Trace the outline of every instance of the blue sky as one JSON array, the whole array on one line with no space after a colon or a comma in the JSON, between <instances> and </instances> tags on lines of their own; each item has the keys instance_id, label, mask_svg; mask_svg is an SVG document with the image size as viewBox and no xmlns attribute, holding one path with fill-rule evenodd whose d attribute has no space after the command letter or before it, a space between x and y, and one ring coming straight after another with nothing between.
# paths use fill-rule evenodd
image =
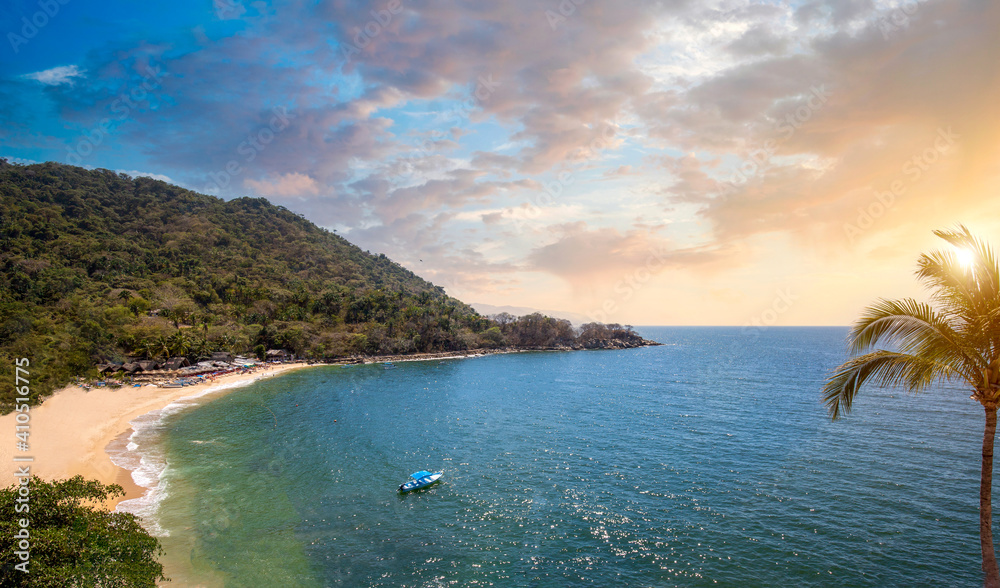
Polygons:
<instances>
[{"instance_id":1,"label":"blue sky","mask_svg":"<svg viewBox=\"0 0 1000 588\"><path fill-rule=\"evenodd\" d=\"M604 320L643 324L746 324L796 293L774 324L844 324L872 297L914 294L911 272L916 253L935 245L929 231L963 221L988 237L996 228L998 70L1000 10L995 3L968 1L651 2L486 0L464 4L410 0L265 3L221 0L188 2L8 1L0 11L0 155L16 162L56 161L150 175L219 197L265 196L371 250L385 253L466 301L565 310ZM895 181L899 194L884 197Z\"/></svg>"}]
</instances>

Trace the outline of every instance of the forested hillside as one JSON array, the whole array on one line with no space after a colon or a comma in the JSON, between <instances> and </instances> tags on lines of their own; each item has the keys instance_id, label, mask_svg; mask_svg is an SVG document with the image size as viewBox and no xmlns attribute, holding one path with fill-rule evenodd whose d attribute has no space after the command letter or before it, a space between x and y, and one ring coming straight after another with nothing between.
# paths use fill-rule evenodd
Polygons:
<instances>
[{"instance_id":1,"label":"forested hillside","mask_svg":"<svg viewBox=\"0 0 1000 588\"><path fill-rule=\"evenodd\" d=\"M30 360L31 396L44 395L78 375L91 373L95 362L185 355L193 360L217 350L254 353L273 348L287 349L304 358L327 359L357 354L393 354L518 346L573 345L576 336L568 322L542 317L494 322L382 255L372 255L282 207L259 198L240 198L228 202L152 179L50 163L19 167L0 161L0 403L6 408L13 392L13 361L24 356Z\"/></svg>"}]
</instances>

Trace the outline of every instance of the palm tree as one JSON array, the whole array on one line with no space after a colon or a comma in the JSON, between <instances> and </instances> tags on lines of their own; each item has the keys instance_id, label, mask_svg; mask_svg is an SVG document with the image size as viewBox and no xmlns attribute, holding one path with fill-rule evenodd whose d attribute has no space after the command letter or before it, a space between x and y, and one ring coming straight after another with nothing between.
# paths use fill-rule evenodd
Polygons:
<instances>
[{"instance_id":1,"label":"palm tree","mask_svg":"<svg viewBox=\"0 0 1000 588\"><path fill-rule=\"evenodd\" d=\"M217 343L220 350L227 350L232 352L236 345L236 337L228 333L223 335Z\"/></svg>"},{"instance_id":2,"label":"palm tree","mask_svg":"<svg viewBox=\"0 0 1000 588\"><path fill-rule=\"evenodd\" d=\"M991 531L991 499L994 441L1000 397L1000 267L991 247L973 236L966 227L960 225L954 230L940 230L933 233L952 245L953 249L920 255L916 276L932 291L931 300L935 306L910 299L878 301L867 308L851 330L848 344L853 357L838 368L823 387L824 399L834 420L851 410L853 400L862 385L868 381L881 386L904 386L911 392L922 391L935 381L961 381L972 390L971 399L978 401L985 410L985 424L982 447L980 498L980 533L984 587L1000 588L1000 579ZM876 349L881 344L889 349Z\"/></svg>"},{"instance_id":3,"label":"palm tree","mask_svg":"<svg viewBox=\"0 0 1000 588\"><path fill-rule=\"evenodd\" d=\"M170 358L170 343L167 337L161 334L154 339L154 344L155 356L161 356L165 359Z\"/></svg>"},{"instance_id":4,"label":"palm tree","mask_svg":"<svg viewBox=\"0 0 1000 588\"><path fill-rule=\"evenodd\" d=\"M192 355L194 361L200 361L209 355L210 344L207 339L201 339L193 342L189 351Z\"/></svg>"},{"instance_id":5,"label":"palm tree","mask_svg":"<svg viewBox=\"0 0 1000 588\"><path fill-rule=\"evenodd\" d=\"M199 316L198 320L202 325L204 334L203 338L207 340L208 330L210 326L214 321L214 316L207 311Z\"/></svg>"},{"instance_id":6,"label":"palm tree","mask_svg":"<svg viewBox=\"0 0 1000 588\"><path fill-rule=\"evenodd\" d=\"M191 340L182 331L178 331L167 339L169 348L169 352L171 356L182 356L187 354L191 347Z\"/></svg>"},{"instance_id":7,"label":"palm tree","mask_svg":"<svg viewBox=\"0 0 1000 588\"><path fill-rule=\"evenodd\" d=\"M156 341L153 339L143 339L139 344L138 349L146 359L151 360L156 355L158 348Z\"/></svg>"}]
</instances>

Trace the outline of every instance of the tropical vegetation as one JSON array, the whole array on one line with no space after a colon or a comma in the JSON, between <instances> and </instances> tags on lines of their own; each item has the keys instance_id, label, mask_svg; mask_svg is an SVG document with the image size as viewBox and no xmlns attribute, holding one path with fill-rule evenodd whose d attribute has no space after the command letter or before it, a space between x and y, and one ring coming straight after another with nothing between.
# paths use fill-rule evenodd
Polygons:
<instances>
[{"instance_id":1,"label":"tropical vegetation","mask_svg":"<svg viewBox=\"0 0 1000 588\"><path fill-rule=\"evenodd\" d=\"M101 362L123 362L130 358L163 359L182 355L195 362L216 351L263 354L266 349L284 349L306 359L329 360L351 356L523 347L581 346L570 322L542 316L488 318L386 257L363 251L343 238L259 197L225 201L149 178L49 163L25 166L0 161L0 413L12 410L15 359L28 358L31 403L80 375L95 375L94 366ZM629 327L609 326L622 340L637 337Z\"/></svg>"},{"instance_id":2,"label":"tropical vegetation","mask_svg":"<svg viewBox=\"0 0 1000 588\"><path fill-rule=\"evenodd\" d=\"M124 490L119 485L106 485L77 476L70 479L52 482L30 477L23 493L18 483L0 491L0 546L0 586L35 588L68 586L130 588L153 587L164 578L162 565L156 559L162 551L159 541L142 528L136 516L128 513L107 511L99 506L106 501L124 496Z\"/></svg>"},{"instance_id":3,"label":"tropical vegetation","mask_svg":"<svg viewBox=\"0 0 1000 588\"><path fill-rule=\"evenodd\" d=\"M920 255L916 275L931 292L931 304L910 299L880 300L865 309L850 331L849 348L853 356L835 371L824 387L824 397L833 420L849 412L861 387L868 382L881 386L902 386L913 392L922 391L935 382L950 381L963 383L971 393L971 399L983 406L985 423L982 440L979 525L984 587L1000 588L1000 580L991 529L992 517L991 501L994 443L1000 399L1000 267L993 249L962 225L955 229L935 231L952 248Z\"/></svg>"}]
</instances>

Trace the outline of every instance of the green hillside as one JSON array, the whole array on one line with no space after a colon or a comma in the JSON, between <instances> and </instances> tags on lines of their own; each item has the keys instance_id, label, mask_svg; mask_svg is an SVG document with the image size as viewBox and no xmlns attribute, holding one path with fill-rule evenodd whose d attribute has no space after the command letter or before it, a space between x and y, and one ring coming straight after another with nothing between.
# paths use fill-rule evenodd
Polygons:
<instances>
[{"instance_id":1,"label":"green hillside","mask_svg":"<svg viewBox=\"0 0 1000 588\"><path fill-rule=\"evenodd\" d=\"M519 320L504 316L498 323L480 316L470 307L382 255L372 255L282 207L259 198L240 198L228 202L152 179L50 163L19 167L0 160L0 395L0 409L8 410L13 391L15 359L29 358L32 396L35 400L79 375L92 374L95 363L136 357L161 358L186 355L193 362L216 350L255 354L271 348L284 348L303 357L325 360L357 354L396 354L502 347L585 346L567 322L536 315Z\"/></svg>"}]
</instances>

